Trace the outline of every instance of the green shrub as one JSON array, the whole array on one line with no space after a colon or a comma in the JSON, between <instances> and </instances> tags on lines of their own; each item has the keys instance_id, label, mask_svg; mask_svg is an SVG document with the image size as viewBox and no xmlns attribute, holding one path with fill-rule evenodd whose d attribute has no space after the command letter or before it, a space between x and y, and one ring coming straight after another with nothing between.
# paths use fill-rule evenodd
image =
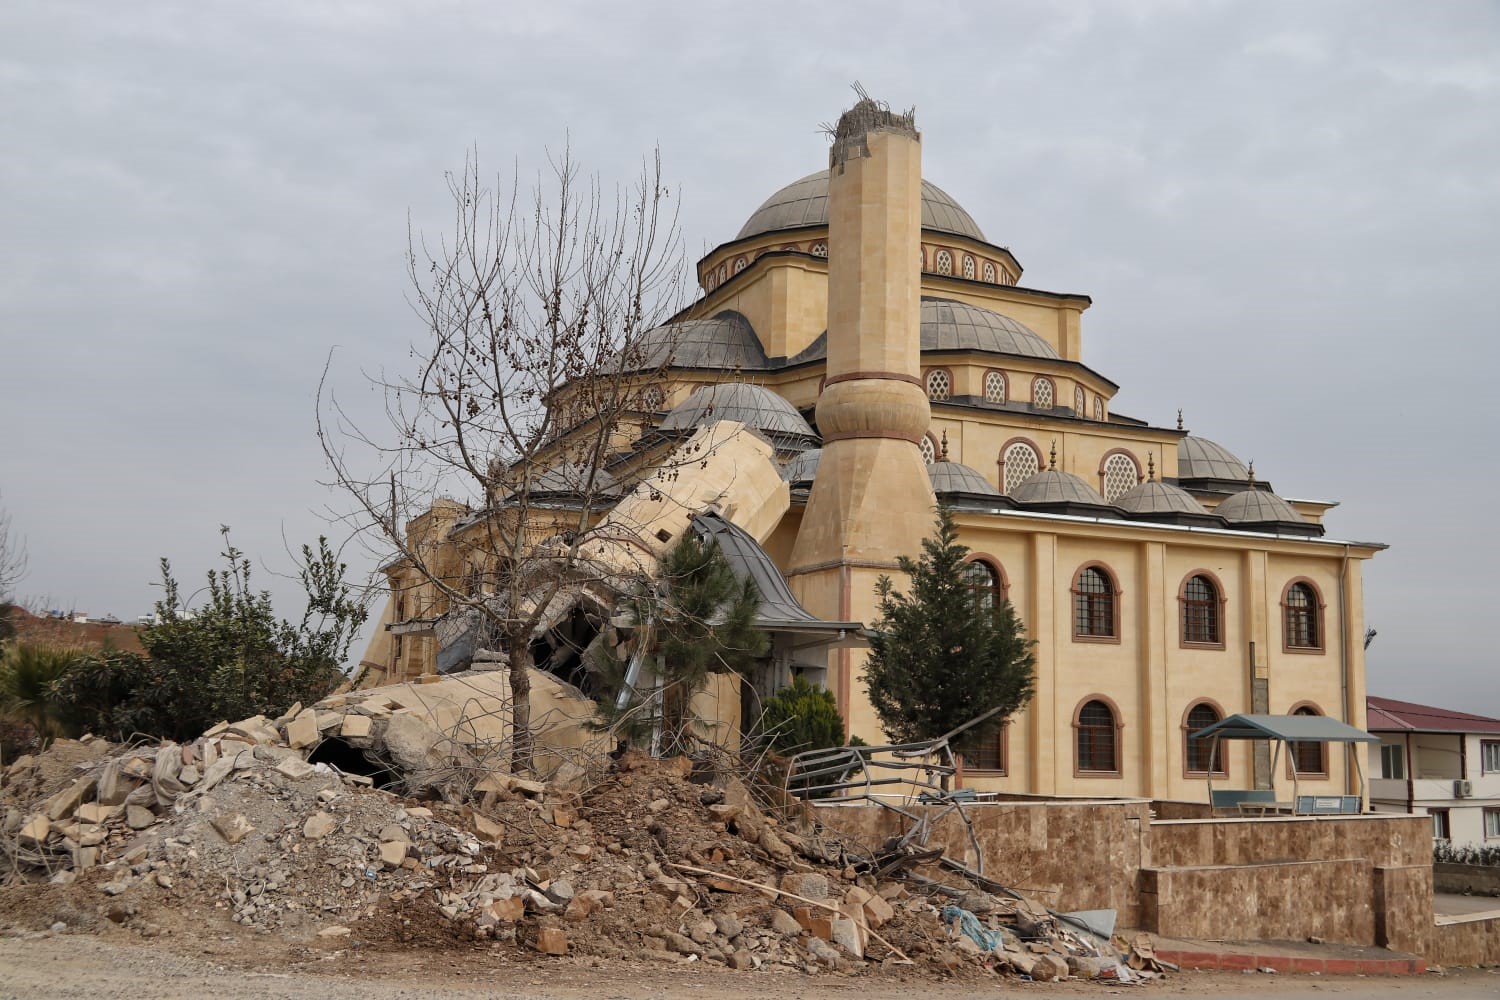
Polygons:
<instances>
[{"instance_id":1,"label":"green shrub","mask_svg":"<svg viewBox=\"0 0 1500 1000\"><path fill-rule=\"evenodd\" d=\"M773 749L783 754L840 746L845 743L845 728L833 693L814 686L799 676L791 684L766 701L763 714L763 729Z\"/></svg>"},{"instance_id":2,"label":"green shrub","mask_svg":"<svg viewBox=\"0 0 1500 1000\"><path fill-rule=\"evenodd\" d=\"M41 742L46 743L59 736L77 734L58 711L51 695L52 686L76 663L80 655L77 651L52 646L20 642L7 644L0 658L0 713L13 722L29 726Z\"/></svg>"}]
</instances>

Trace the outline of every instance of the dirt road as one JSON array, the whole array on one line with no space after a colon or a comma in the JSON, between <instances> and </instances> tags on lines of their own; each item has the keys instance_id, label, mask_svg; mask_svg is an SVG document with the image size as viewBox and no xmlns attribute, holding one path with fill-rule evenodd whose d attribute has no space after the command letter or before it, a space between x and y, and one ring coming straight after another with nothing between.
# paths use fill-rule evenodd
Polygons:
<instances>
[{"instance_id":1,"label":"dirt road","mask_svg":"<svg viewBox=\"0 0 1500 1000\"><path fill-rule=\"evenodd\" d=\"M497 997L549 1000L744 1000L748 996L778 1000L806 997L847 997L851 1000L909 1000L918 990L925 1000L954 1000L976 996L1109 996L1124 993L1175 998L1252 996L1300 999L1336 995L1352 997L1429 997L1459 1000L1500 997L1500 974L1484 971L1401 979L1283 977L1186 973L1138 990L1087 983L1034 984L997 980L994 987L877 977L802 976L795 974L760 974L621 963L602 968L568 960L455 967L452 954L440 963L418 954L403 966L401 956L334 954L290 971L235 968L212 957L182 956L159 946L113 944L85 934L47 937L0 939L0 998L22 1000L177 1000L275 998L279 1000L401 1000Z\"/></svg>"}]
</instances>

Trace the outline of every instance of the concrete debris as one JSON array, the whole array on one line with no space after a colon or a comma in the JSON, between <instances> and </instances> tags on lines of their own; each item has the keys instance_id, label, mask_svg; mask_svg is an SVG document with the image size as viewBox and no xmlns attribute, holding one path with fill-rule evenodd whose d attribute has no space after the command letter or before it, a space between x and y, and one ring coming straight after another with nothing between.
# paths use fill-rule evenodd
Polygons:
<instances>
[{"instance_id":1,"label":"concrete debris","mask_svg":"<svg viewBox=\"0 0 1500 1000\"><path fill-rule=\"evenodd\" d=\"M493 768L457 793L451 786L421 804L372 785L372 776L344 772L310 750L354 731L379 744L383 758L436 768L440 754L429 727L396 701L351 695L343 703L300 708L274 721L259 717L225 725L199 740L150 748L94 747L61 772L42 755L19 760L0 773L0 848L8 857L0 882L35 882L34 890L68 892L87 885L108 899L108 920L146 936L153 907L197 907L187 924L221 936L226 924L328 948L410 945L411 941L478 941L522 955L707 962L735 969L859 972L913 964L943 976L1013 974L1041 981L1070 977L1116 983L1137 982L1161 974L1148 937L1111 943L1067 924L1030 900L984 889L928 863L885 877L798 816L765 813L744 781L685 759L659 760L632 751L591 769L570 760L543 779Z\"/></svg>"}]
</instances>

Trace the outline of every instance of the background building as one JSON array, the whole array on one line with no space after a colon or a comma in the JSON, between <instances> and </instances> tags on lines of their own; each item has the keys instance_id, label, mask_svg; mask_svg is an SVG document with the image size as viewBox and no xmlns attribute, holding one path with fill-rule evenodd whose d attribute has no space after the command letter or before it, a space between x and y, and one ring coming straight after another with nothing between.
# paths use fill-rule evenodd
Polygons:
<instances>
[{"instance_id":1,"label":"background building","mask_svg":"<svg viewBox=\"0 0 1500 1000\"><path fill-rule=\"evenodd\" d=\"M1368 731L1381 738L1381 745L1369 747L1371 781L1370 804L1378 812L1425 812L1433 817L1434 837L1458 845L1500 844L1500 719L1373 696L1367 698Z\"/></svg>"}]
</instances>

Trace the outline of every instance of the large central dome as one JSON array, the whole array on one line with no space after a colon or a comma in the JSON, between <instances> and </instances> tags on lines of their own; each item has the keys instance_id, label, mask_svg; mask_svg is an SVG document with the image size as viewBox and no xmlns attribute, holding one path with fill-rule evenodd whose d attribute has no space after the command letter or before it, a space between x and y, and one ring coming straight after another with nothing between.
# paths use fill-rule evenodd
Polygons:
<instances>
[{"instance_id":1,"label":"large central dome","mask_svg":"<svg viewBox=\"0 0 1500 1000\"><path fill-rule=\"evenodd\" d=\"M735 238L739 240L775 231L828 224L828 200L829 172L825 169L809 175L786 186L767 199L746 222ZM923 229L953 234L987 243L982 232L969 214L950 196L929 181L922 180L921 225Z\"/></svg>"}]
</instances>

